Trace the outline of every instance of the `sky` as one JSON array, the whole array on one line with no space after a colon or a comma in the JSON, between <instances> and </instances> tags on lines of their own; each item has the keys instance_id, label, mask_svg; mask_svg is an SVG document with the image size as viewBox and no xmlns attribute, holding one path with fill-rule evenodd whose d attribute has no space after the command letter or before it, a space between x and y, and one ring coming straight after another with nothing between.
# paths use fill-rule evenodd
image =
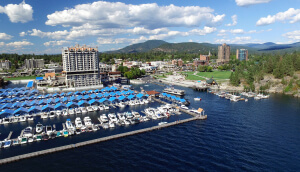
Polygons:
<instances>
[{"instance_id":1,"label":"sky","mask_svg":"<svg viewBox=\"0 0 300 172\"><path fill-rule=\"evenodd\" d=\"M63 47L69 47L77 44L97 47L100 52L120 49L132 44L143 42L150 40L163 40L171 43L190 42L220 44L224 43L231 44L260 43L271 42L282 44L300 42L300 0L161 0L157 1L149 0L119 0L101 1L79 0L53 0L49 1L39 0L0 0L0 53L37 54L54 54L61 53Z\"/></svg>"}]
</instances>

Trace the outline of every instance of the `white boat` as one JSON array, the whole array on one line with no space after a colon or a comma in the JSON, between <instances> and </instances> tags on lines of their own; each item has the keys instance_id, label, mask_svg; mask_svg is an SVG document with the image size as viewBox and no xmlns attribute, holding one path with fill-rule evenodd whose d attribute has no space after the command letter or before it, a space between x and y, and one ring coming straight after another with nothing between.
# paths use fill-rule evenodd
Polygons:
<instances>
[{"instance_id":1,"label":"white boat","mask_svg":"<svg viewBox=\"0 0 300 172\"><path fill-rule=\"evenodd\" d=\"M114 128L115 127L115 123L113 122L109 122L109 128Z\"/></svg>"},{"instance_id":2,"label":"white boat","mask_svg":"<svg viewBox=\"0 0 300 172\"><path fill-rule=\"evenodd\" d=\"M28 121L33 121L34 119L34 117L32 116L30 116L28 117L27 118Z\"/></svg>"},{"instance_id":3,"label":"white boat","mask_svg":"<svg viewBox=\"0 0 300 172\"><path fill-rule=\"evenodd\" d=\"M93 112L94 110L92 106L89 106L86 108L88 112Z\"/></svg>"},{"instance_id":4,"label":"white boat","mask_svg":"<svg viewBox=\"0 0 300 172\"><path fill-rule=\"evenodd\" d=\"M51 125L47 125L45 129L45 133L50 136L52 132L53 132L52 127Z\"/></svg>"},{"instance_id":5,"label":"white boat","mask_svg":"<svg viewBox=\"0 0 300 172\"><path fill-rule=\"evenodd\" d=\"M149 121L150 120L147 116L143 116L142 119L144 121Z\"/></svg>"},{"instance_id":6,"label":"white boat","mask_svg":"<svg viewBox=\"0 0 300 172\"><path fill-rule=\"evenodd\" d=\"M134 111L132 111L132 116L133 114L134 118L140 118L141 116L138 112Z\"/></svg>"},{"instance_id":7,"label":"white boat","mask_svg":"<svg viewBox=\"0 0 300 172\"><path fill-rule=\"evenodd\" d=\"M96 105L92 106L92 107L94 111L98 111L99 110L98 106L94 106Z\"/></svg>"},{"instance_id":8,"label":"white boat","mask_svg":"<svg viewBox=\"0 0 300 172\"><path fill-rule=\"evenodd\" d=\"M81 107L80 109L83 115L84 114L88 112L86 108L85 107Z\"/></svg>"},{"instance_id":9,"label":"white boat","mask_svg":"<svg viewBox=\"0 0 300 172\"><path fill-rule=\"evenodd\" d=\"M75 129L70 119L67 119L66 124L66 128L69 130L74 130Z\"/></svg>"},{"instance_id":10,"label":"white boat","mask_svg":"<svg viewBox=\"0 0 300 172\"><path fill-rule=\"evenodd\" d=\"M33 137L28 137L28 143L32 143L34 141Z\"/></svg>"},{"instance_id":11,"label":"white boat","mask_svg":"<svg viewBox=\"0 0 300 172\"><path fill-rule=\"evenodd\" d=\"M26 121L26 117L23 115L21 115L19 119L20 122L25 122Z\"/></svg>"},{"instance_id":12,"label":"white boat","mask_svg":"<svg viewBox=\"0 0 300 172\"><path fill-rule=\"evenodd\" d=\"M19 137L20 142L19 140L20 144L26 144L28 142L28 138L26 137Z\"/></svg>"},{"instance_id":13,"label":"white boat","mask_svg":"<svg viewBox=\"0 0 300 172\"><path fill-rule=\"evenodd\" d=\"M120 102L118 105L120 106L118 107L125 107L125 106L124 102Z\"/></svg>"},{"instance_id":14,"label":"white boat","mask_svg":"<svg viewBox=\"0 0 300 172\"><path fill-rule=\"evenodd\" d=\"M107 123L109 121L106 115L105 114L101 114L103 115L100 115L100 122L103 123Z\"/></svg>"},{"instance_id":15,"label":"white boat","mask_svg":"<svg viewBox=\"0 0 300 172\"><path fill-rule=\"evenodd\" d=\"M11 118L11 122L14 123L19 122L19 116L15 116Z\"/></svg>"},{"instance_id":16,"label":"white boat","mask_svg":"<svg viewBox=\"0 0 300 172\"><path fill-rule=\"evenodd\" d=\"M6 138L3 142L3 148L9 148L11 146L12 142L11 140L6 140Z\"/></svg>"},{"instance_id":17,"label":"white boat","mask_svg":"<svg viewBox=\"0 0 300 172\"><path fill-rule=\"evenodd\" d=\"M49 113L49 117L52 118L54 118L56 116L56 112L54 111L50 111Z\"/></svg>"},{"instance_id":18,"label":"white boat","mask_svg":"<svg viewBox=\"0 0 300 172\"><path fill-rule=\"evenodd\" d=\"M129 101L128 105L130 106L134 106L135 105L134 101Z\"/></svg>"},{"instance_id":19,"label":"white boat","mask_svg":"<svg viewBox=\"0 0 300 172\"><path fill-rule=\"evenodd\" d=\"M262 98L260 97L256 96L255 95L254 100L260 100Z\"/></svg>"},{"instance_id":20,"label":"white boat","mask_svg":"<svg viewBox=\"0 0 300 172\"><path fill-rule=\"evenodd\" d=\"M42 124L38 123L36 126L36 130L35 128L37 134L39 134L43 132L44 130L44 126Z\"/></svg>"},{"instance_id":21,"label":"white boat","mask_svg":"<svg viewBox=\"0 0 300 172\"><path fill-rule=\"evenodd\" d=\"M98 106L100 111L104 110L104 106L103 105L99 105L101 106Z\"/></svg>"},{"instance_id":22,"label":"white boat","mask_svg":"<svg viewBox=\"0 0 300 172\"><path fill-rule=\"evenodd\" d=\"M126 115L126 119L132 119L134 117L132 113L130 112L125 112L124 114Z\"/></svg>"},{"instance_id":23,"label":"white boat","mask_svg":"<svg viewBox=\"0 0 300 172\"><path fill-rule=\"evenodd\" d=\"M11 123L11 118L3 118L3 119L2 123L5 124Z\"/></svg>"},{"instance_id":24,"label":"white boat","mask_svg":"<svg viewBox=\"0 0 300 172\"><path fill-rule=\"evenodd\" d=\"M124 120L125 125L130 125L130 122L128 120Z\"/></svg>"},{"instance_id":25,"label":"white boat","mask_svg":"<svg viewBox=\"0 0 300 172\"><path fill-rule=\"evenodd\" d=\"M122 121L126 120L124 113L117 113L117 115L120 121Z\"/></svg>"},{"instance_id":26,"label":"white boat","mask_svg":"<svg viewBox=\"0 0 300 172\"><path fill-rule=\"evenodd\" d=\"M103 105L104 109L104 110L108 110L109 108L109 106L105 105Z\"/></svg>"},{"instance_id":27,"label":"white boat","mask_svg":"<svg viewBox=\"0 0 300 172\"><path fill-rule=\"evenodd\" d=\"M44 119L48 118L48 113L44 112L41 114L41 118Z\"/></svg>"},{"instance_id":28,"label":"white boat","mask_svg":"<svg viewBox=\"0 0 300 172\"><path fill-rule=\"evenodd\" d=\"M115 114L114 113L110 113L109 115L108 113L108 117L110 122L114 123L118 122L118 120Z\"/></svg>"},{"instance_id":29,"label":"white boat","mask_svg":"<svg viewBox=\"0 0 300 172\"><path fill-rule=\"evenodd\" d=\"M28 126L30 127L26 127L23 132L23 137L32 137L33 135L33 131L32 127Z\"/></svg>"},{"instance_id":30,"label":"white boat","mask_svg":"<svg viewBox=\"0 0 300 172\"><path fill-rule=\"evenodd\" d=\"M77 117L75 120L75 127L78 128L82 128L83 126L82 122L80 118L81 117Z\"/></svg>"},{"instance_id":31,"label":"white boat","mask_svg":"<svg viewBox=\"0 0 300 172\"><path fill-rule=\"evenodd\" d=\"M144 102L143 100L137 100L139 101L139 105L140 103L141 105L145 103Z\"/></svg>"},{"instance_id":32,"label":"white boat","mask_svg":"<svg viewBox=\"0 0 300 172\"><path fill-rule=\"evenodd\" d=\"M162 122L158 123L159 127L161 125L167 124L167 122Z\"/></svg>"},{"instance_id":33,"label":"white boat","mask_svg":"<svg viewBox=\"0 0 300 172\"><path fill-rule=\"evenodd\" d=\"M201 101L201 98L199 97L194 98L195 101Z\"/></svg>"},{"instance_id":34,"label":"white boat","mask_svg":"<svg viewBox=\"0 0 300 172\"><path fill-rule=\"evenodd\" d=\"M84 120L84 125L87 127L92 126L92 122L90 117L88 116L84 117L84 118L83 122Z\"/></svg>"},{"instance_id":35,"label":"white boat","mask_svg":"<svg viewBox=\"0 0 300 172\"><path fill-rule=\"evenodd\" d=\"M137 100L134 101L135 105L139 105L140 104L139 100L135 99Z\"/></svg>"},{"instance_id":36,"label":"white boat","mask_svg":"<svg viewBox=\"0 0 300 172\"><path fill-rule=\"evenodd\" d=\"M180 108L188 110L189 108L187 106L183 105L181 105Z\"/></svg>"},{"instance_id":37,"label":"white boat","mask_svg":"<svg viewBox=\"0 0 300 172\"><path fill-rule=\"evenodd\" d=\"M163 91L163 92L171 94L180 95L184 95L185 93L185 91L183 90L175 89L172 87L167 87L169 88L165 88Z\"/></svg>"},{"instance_id":38,"label":"white boat","mask_svg":"<svg viewBox=\"0 0 300 172\"><path fill-rule=\"evenodd\" d=\"M63 116L68 116L69 115L67 110L63 110L62 113Z\"/></svg>"},{"instance_id":39,"label":"white boat","mask_svg":"<svg viewBox=\"0 0 300 172\"><path fill-rule=\"evenodd\" d=\"M76 114L81 114L82 113L80 109L81 108L76 108L75 111Z\"/></svg>"}]
</instances>

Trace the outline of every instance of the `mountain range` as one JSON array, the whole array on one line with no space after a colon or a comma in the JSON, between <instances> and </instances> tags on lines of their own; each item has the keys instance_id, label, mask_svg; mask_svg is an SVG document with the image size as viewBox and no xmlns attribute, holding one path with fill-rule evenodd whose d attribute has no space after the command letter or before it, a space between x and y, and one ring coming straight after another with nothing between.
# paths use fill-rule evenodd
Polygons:
<instances>
[{"instance_id":1,"label":"mountain range","mask_svg":"<svg viewBox=\"0 0 300 172\"><path fill-rule=\"evenodd\" d=\"M203 54L207 54L210 50L213 53L217 53L217 49L220 44L200 43L191 42L175 43L169 43L165 41L161 40L148 40L147 42L130 45L118 50L105 52L106 53L126 53L149 52L160 52L173 53L177 52L196 53L203 52ZM300 42L289 44L278 44L270 42L259 44L252 43L246 44L229 44L233 53L238 49L248 49L249 53L265 53L272 52L270 53L279 52L292 52L300 50Z\"/></svg>"}]
</instances>

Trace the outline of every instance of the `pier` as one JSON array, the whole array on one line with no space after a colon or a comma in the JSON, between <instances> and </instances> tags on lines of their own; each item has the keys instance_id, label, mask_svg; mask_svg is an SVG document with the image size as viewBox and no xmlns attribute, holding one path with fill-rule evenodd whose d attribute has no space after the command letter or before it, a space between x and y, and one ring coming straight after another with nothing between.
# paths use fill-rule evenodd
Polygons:
<instances>
[{"instance_id":1,"label":"pier","mask_svg":"<svg viewBox=\"0 0 300 172\"><path fill-rule=\"evenodd\" d=\"M5 139L8 140L10 139L13 132L14 131L10 131L10 132L7 138Z\"/></svg>"},{"instance_id":2,"label":"pier","mask_svg":"<svg viewBox=\"0 0 300 172\"><path fill-rule=\"evenodd\" d=\"M199 86L196 85L192 87L194 90L201 91L207 91L208 87L209 86L201 86L197 85Z\"/></svg>"},{"instance_id":3,"label":"pier","mask_svg":"<svg viewBox=\"0 0 300 172\"><path fill-rule=\"evenodd\" d=\"M74 144L67 145L49 149L44 150L30 153L12 157L0 160L0 165L17 161L25 159L39 156L57 152L66 150L73 149L84 146L97 143L108 141L120 138L134 135L152 131L161 129L176 125L185 123L196 120L202 119L202 117L200 116L197 116L190 118L173 122L164 124L163 125L155 126L143 129L141 129L133 131L109 136L82 142Z\"/></svg>"}]
</instances>

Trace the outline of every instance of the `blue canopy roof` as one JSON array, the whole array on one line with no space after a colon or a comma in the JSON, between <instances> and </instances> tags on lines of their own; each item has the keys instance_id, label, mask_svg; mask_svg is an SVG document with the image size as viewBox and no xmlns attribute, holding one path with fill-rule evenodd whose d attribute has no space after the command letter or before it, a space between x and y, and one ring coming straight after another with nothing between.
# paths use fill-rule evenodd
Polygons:
<instances>
[{"instance_id":1,"label":"blue canopy roof","mask_svg":"<svg viewBox=\"0 0 300 172\"><path fill-rule=\"evenodd\" d=\"M110 91L111 89L109 87L105 87L105 90Z\"/></svg>"},{"instance_id":2,"label":"blue canopy roof","mask_svg":"<svg viewBox=\"0 0 300 172\"><path fill-rule=\"evenodd\" d=\"M63 96L67 93L63 92L60 94L58 95Z\"/></svg>"},{"instance_id":3,"label":"blue canopy roof","mask_svg":"<svg viewBox=\"0 0 300 172\"><path fill-rule=\"evenodd\" d=\"M93 90L89 90L88 93L93 93Z\"/></svg>"},{"instance_id":4,"label":"blue canopy roof","mask_svg":"<svg viewBox=\"0 0 300 172\"><path fill-rule=\"evenodd\" d=\"M82 96L78 96L77 95L76 100L81 100L82 98Z\"/></svg>"},{"instance_id":5,"label":"blue canopy roof","mask_svg":"<svg viewBox=\"0 0 300 172\"><path fill-rule=\"evenodd\" d=\"M10 109L12 107L12 103L8 103L6 104L0 108L4 109Z\"/></svg>"},{"instance_id":6,"label":"blue canopy roof","mask_svg":"<svg viewBox=\"0 0 300 172\"><path fill-rule=\"evenodd\" d=\"M72 96L72 98L71 96L69 100L72 101L77 101L77 98L74 96ZM65 96L64 100L66 98Z\"/></svg>"},{"instance_id":7,"label":"blue canopy roof","mask_svg":"<svg viewBox=\"0 0 300 172\"><path fill-rule=\"evenodd\" d=\"M131 99L132 99L136 96L134 95L130 95L126 98Z\"/></svg>"},{"instance_id":8,"label":"blue canopy roof","mask_svg":"<svg viewBox=\"0 0 300 172\"><path fill-rule=\"evenodd\" d=\"M16 110L15 110L13 114L21 114L28 113L28 109L26 108L20 107L22 108L20 108Z\"/></svg>"},{"instance_id":9,"label":"blue canopy roof","mask_svg":"<svg viewBox=\"0 0 300 172\"><path fill-rule=\"evenodd\" d=\"M78 102L78 106L82 106L90 104L86 101L84 100L80 100L82 101Z\"/></svg>"},{"instance_id":10,"label":"blue canopy roof","mask_svg":"<svg viewBox=\"0 0 300 172\"><path fill-rule=\"evenodd\" d=\"M94 100L96 99L92 99L87 103L91 104L89 105L98 104L98 101Z\"/></svg>"},{"instance_id":11,"label":"blue canopy roof","mask_svg":"<svg viewBox=\"0 0 300 172\"><path fill-rule=\"evenodd\" d=\"M56 97L59 95L56 93L51 96Z\"/></svg>"},{"instance_id":12,"label":"blue canopy roof","mask_svg":"<svg viewBox=\"0 0 300 172\"><path fill-rule=\"evenodd\" d=\"M31 106L36 105L40 102L38 100L34 100L30 102L30 104Z\"/></svg>"},{"instance_id":13,"label":"blue canopy roof","mask_svg":"<svg viewBox=\"0 0 300 172\"><path fill-rule=\"evenodd\" d=\"M103 92L108 91L104 88L100 90L102 91L100 92Z\"/></svg>"},{"instance_id":14,"label":"blue canopy roof","mask_svg":"<svg viewBox=\"0 0 300 172\"><path fill-rule=\"evenodd\" d=\"M58 109L63 109L61 108L66 107L66 105L62 103L57 103L59 104L56 104L54 108L57 110Z\"/></svg>"},{"instance_id":15,"label":"blue canopy roof","mask_svg":"<svg viewBox=\"0 0 300 172\"><path fill-rule=\"evenodd\" d=\"M97 89L93 91L96 93L98 93L100 91Z\"/></svg>"},{"instance_id":16,"label":"blue canopy roof","mask_svg":"<svg viewBox=\"0 0 300 172\"><path fill-rule=\"evenodd\" d=\"M113 92L112 93L111 91L110 96L115 96L117 94Z\"/></svg>"},{"instance_id":17,"label":"blue canopy roof","mask_svg":"<svg viewBox=\"0 0 300 172\"><path fill-rule=\"evenodd\" d=\"M14 103L14 105L13 103L12 108L21 107L22 103L18 102Z\"/></svg>"},{"instance_id":18,"label":"blue canopy roof","mask_svg":"<svg viewBox=\"0 0 300 172\"><path fill-rule=\"evenodd\" d=\"M93 99L97 97L97 95L96 94L92 94L90 97Z\"/></svg>"},{"instance_id":19,"label":"blue canopy roof","mask_svg":"<svg viewBox=\"0 0 300 172\"><path fill-rule=\"evenodd\" d=\"M0 117L2 117L2 118L13 114L15 112L13 110L5 109L4 111L0 112Z\"/></svg>"},{"instance_id":20,"label":"blue canopy roof","mask_svg":"<svg viewBox=\"0 0 300 172\"><path fill-rule=\"evenodd\" d=\"M109 89L116 90L117 90L117 88L113 86Z\"/></svg>"},{"instance_id":21,"label":"blue canopy roof","mask_svg":"<svg viewBox=\"0 0 300 172\"><path fill-rule=\"evenodd\" d=\"M97 96L99 98L101 98L103 95L100 93L98 93Z\"/></svg>"},{"instance_id":22,"label":"blue canopy roof","mask_svg":"<svg viewBox=\"0 0 300 172\"><path fill-rule=\"evenodd\" d=\"M33 86L33 81L29 81L26 87L28 88L32 88Z\"/></svg>"},{"instance_id":23,"label":"blue canopy roof","mask_svg":"<svg viewBox=\"0 0 300 172\"><path fill-rule=\"evenodd\" d=\"M106 98L102 98L98 101L101 103L107 100Z\"/></svg>"},{"instance_id":24,"label":"blue canopy roof","mask_svg":"<svg viewBox=\"0 0 300 172\"><path fill-rule=\"evenodd\" d=\"M73 94L73 92L68 92L67 95L69 96Z\"/></svg>"},{"instance_id":25,"label":"blue canopy roof","mask_svg":"<svg viewBox=\"0 0 300 172\"><path fill-rule=\"evenodd\" d=\"M118 99L122 101L122 100L126 98L125 96L120 96Z\"/></svg>"},{"instance_id":26,"label":"blue canopy roof","mask_svg":"<svg viewBox=\"0 0 300 172\"><path fill-rule=\"evenodd\" d=\"M43 77L36 77L36 80L43 80Z\"/></svg>"},{"instance_id":27,"label":"blue canopy roof","mask_svg":"<svg viewBox=\"0 0 300 172\"><path fill-rule=\"evenodd\" d=\"M54 106L48 104L48 105L43 106L42 109L43 112L47 111L54 110Z\"/></svg>"},{"instance_id":28,"label":"blue canopy roof","mask_svg":"<svg viewBox=\"0 0 300 172\"><path fill-rule=\"evenodd\" d=\"M70 102L66 105L69 109L69 107L78 107L78 104L74 102Z\"/></svg>"},{"instance_id":29,"label":"blue canopy roof","mask_svg":"<svg viewBox=\"0 0 300 172\"><path fill-rule=\"evenodd\" d=\"M171 98L176 100L176 96L172 95L174 96L171 96Z\"/></svg>"},{"instance_id":30,"label":"blue canopy roof","mask_svg":"<svg viewBox=\"0 0 300 172\"><path fill-rule=\"evenodd\" d=\"M60 102L62 100L59 98L57 98L53 101L56 103Z\"/></svg>"},{"instance_id":31,"label":"blue canopy roof","mask_svg":"<svg viewBox=\"0 0 300 172\"><path fill-rule=\"evenodd\" d=\"M24 102L23 102L21 106L24 107L28 107L26 106L30 107L31 105L30 106L31 102L30 101L26 101Z\"/></svg>"},{"instance_id":32,"label":"blue canopy roof","mask_svg":"<svg viewBox=\"0 0 300 172\"><path fill-rule=\"evenodd\" d=\"M47 100L47 104L56 102L51 98Z\"/></svg>"},{"instance_id":33,"label":"blue canopy roof","mask_svg":"<svg viewBox=\"0 0 300 172\"><path fill-rule=\"evenodd\" d=\"M142 98L144 96L142 95L144 94L140 93L135 96L138 98Z\"/></svg>"},{"instance_id":34,"label":"blue canopy roof","mask_svg":"<svg viewBox=\"0 0 300 172\"><path fill-rule=\"evenodd\" d=\"M185 102L187 100L184 99L180 99L180 102Z\"/></svg>"},{"instance_id":35,"label":"blue canopy roof","mask_svg":"<svg viewBox=\"0 0 300 172\"><path fill-rule=\"evenodd\" d=\"M78 95L82 94L78 91L77 91L73 94Z\"/></svg>"},{"instance_id":36,"label":"blue canopy roof","mask_svg":"<svg viewBox=\"0 0 300 172\"><path fill-rule=\"evenodd\" d=\"M86 94L86 91L84 90L80 93L82 94Z\"/></svg>"},{"instance_id":37,"label":"blue canopy roof","mask_svg":"<svg viewBox=\"0 0 300 172\"><path fill-rule=\"evenodd\" d=\"M34 113L38 112L41 112L42 111L42 107L36 106L31 107L28 111L29 113L32 112L36 112Z\"/></svg>"},{"instance_id":38,"label":"blue canopy roof","mask_svg":"<svg viewBox=\"0 0 300 172\"><path fill-rule=\"evenodd\" d=\"M115 97L110 97L108 100L112 102L117 98Z\"/></svg>"},{"instance_id":39,"label":"blue canopy roof","mask_svg":"<svg viewBox=\"0 0 300 172\"><path fill-rule=\"evenodd\" d=\"M88 100L86 99L90 99L90 96L89 95L85 95L84 97L83 95L83 99Z\"/></svg>"},{"instance_id":40,"label":"blue canopy roof","mask_svg":"<svg viewBox=\"0 0 300 172\"><path fill-rule=\"evenodd\" d=\"M108 97L110 94L106 92L102 94L105 96L103 97Z\"/></svg>"},{"instance_id":41,"label":"blue canopy roof","mask_svg":"<svg viewBox=\"0 0 300 172\"><path fill-rule=\"evenodd\" d=\"M47 100L45 99L41 100L37 103L40 105L46 105L47 104Z\"/></svg>"}]
</instances>

